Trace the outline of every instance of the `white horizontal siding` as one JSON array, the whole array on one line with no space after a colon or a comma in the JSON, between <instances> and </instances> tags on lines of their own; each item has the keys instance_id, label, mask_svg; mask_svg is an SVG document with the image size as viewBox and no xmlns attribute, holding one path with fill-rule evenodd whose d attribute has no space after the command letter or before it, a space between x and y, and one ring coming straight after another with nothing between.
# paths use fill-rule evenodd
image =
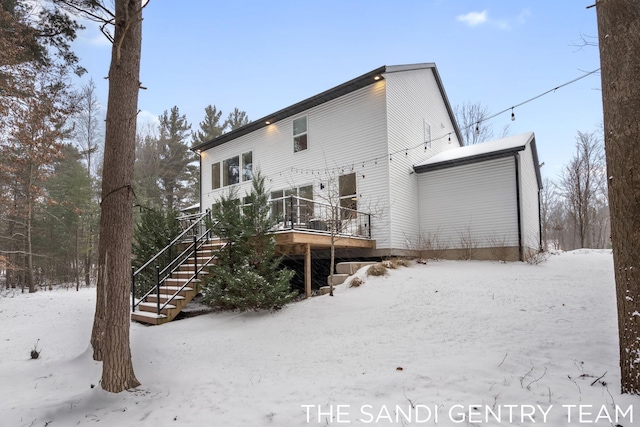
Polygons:
<instances>
[{"instance_id":1,"label":"white horizontal siding","mask_svg":"<svg viewBox=\"0 0 640 427\"><path fill-rule=\"evenodd\" d=\"M540 247L540 227L538 189L538 185L535 170L535 166L530 142L525 146L525 150L520 152L520 170L522 218L523 246L536 250Z\"/></svg>"},{"instance_id":2,"label":"white horizontal siding","mask_svg":"<svg viewBox=\"0 0 640 427\"><path fill-rule=\"evenodd\" d=\"M312 185L316 192L316 200L321 201L324 192L320 190L320 183L327 189L331 181L337 181L339 175L353 172L357 175L358 209L378 214L372 219L373 238L383 245L388 244L388 220L381 214L388 211L388 174L385 102L385 82L381 81L310 109L300 114L285 119L217 147L211 148L202 154L202 203L205 208L211 206L226 189L211 190L211 164L248 151L253 151L254 168L258 168L266 178L269 191ZM293 152L292 120L307 114L308 149L297 153ZM243 192L250 187L250 182L236 186Z\"/></svg>"},{"instance_id":3,"label":"white horizontal siding","mask_svg":"<svg viewBox=\"0 0 640 427\"><path fill-rule=\"evenodd\" d=\"M416 70L384 74L387 84L387 107L389 151L394 154L389 162L390 172L390 213L391 247L395 249L406 249L416 246L419 227L418 192L418 178L413 172L413 166L445 150L460 147L443 98L431 69ZM424 123L425 119L429 123L431 132L431 145L425 149L425 140Z\"/></svg>"},{"instance_id":4,"label":"white horizontal siding","mask_svg":"<svg viewBox=\"0 0 640 427\"><path fill-rule=\"evenodd\" d=\"M461 248L460 234L470 231L479 248L495 246L496 241L504 242L504 246L518 246L518 238L515 165L514 157L498 159L418 174L420 190L419 206L421 232L437 234L441 242L445 242L446 246L451 249Z\"/></svg>"}]
</instances>

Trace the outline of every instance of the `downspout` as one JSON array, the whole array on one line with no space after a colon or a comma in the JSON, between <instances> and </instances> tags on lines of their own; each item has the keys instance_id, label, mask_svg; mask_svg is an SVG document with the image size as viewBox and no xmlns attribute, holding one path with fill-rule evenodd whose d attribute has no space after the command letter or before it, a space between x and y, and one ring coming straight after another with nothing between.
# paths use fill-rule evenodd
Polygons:
<instances>
[{"instance_id":1,"label":"downspout","mask_svg":"<svg viewBox=\"0 0 640 427\"><path fill-rule=\"evenodd\" d=\"M543 237L542 233L543 231L542 225L541 198L541 189L538 189L538 210L539 218L538 216L539 232L539 251L546 251L547 249L548 248L543 248Z\"/></svg>"},{"instance_id":2,"label":"downspout","mask_svg":"<svg viewBox=\"0 0 640 427\"><path fill-rule=\"evenodd\" d=\"M523 243L522 232L521 211L520 188L519 163L519 153L514 153L515 169L516 193L517 214L518 230L518 253L519 261L524 261L523 256Z\"/></svg>"},{"instance_id":3,"label":"downspout","mask_svg":"<svg viewBox=\"0 0 640 427\"><path fill-rule=\"evenodd\" d=\"M203 206L202 187L202 153L198 151L197 154L198 154L199 164L199 171L200 175L199 180L199 209L201 213L204 212Z\"/></svg>"}]
</instances>

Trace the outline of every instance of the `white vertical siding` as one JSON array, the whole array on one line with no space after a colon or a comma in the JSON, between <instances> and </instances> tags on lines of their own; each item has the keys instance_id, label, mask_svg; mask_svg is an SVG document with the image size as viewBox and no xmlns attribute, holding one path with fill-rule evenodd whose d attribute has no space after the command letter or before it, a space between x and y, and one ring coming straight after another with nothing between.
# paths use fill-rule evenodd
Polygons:
<instances>
[{"instance_id":1,"label":"white vertical siding","mask_svg":"<svg viewBox=\"0 0 640 427\"><path fill-rule=\"evenodd\" d=\"M259 169L266 178L269 191L278 190L313 184L318 196L316 200L321 201L320 182L326 187L330 180L337 180L339 175L354 172L357 178L358 209L375 213L388 212L388 174L386 126L385 80L378 82L243 136L202 153L202 207L209 207L227 189L211 190L211 164L248 151L253 151L254 169ZM303 115L307 115L308 149L297 153L293 152L292 120ZM372 219L372 237L384 248L389 242L388 220L379 215ZM242 183L235 186L242 192L250 187L250 183Z\"/></svg>"},{"instance_id":2,"label":"white vertical siding","mask_svg":"<svg viewBox=\"0 0 640 427\"><path fill-rule=\"evenodd\" d=\"M531 143L527 143L524 151L519 152L520 168L520 186L522 224L523 242L523 246L535 250L539 249L540 243L540 227L538 189L534 160L532 153Z\"/></svg>"},{"instance_id":3,"label":"white vertical siding","mask_svg":"<svg viewBox=\"0 0 640 427\"><path fill-rule=\"evenodd\" d=\"M460 234L470 231L479 248L492 246L496 239L503 241L505 246L518 246L518 238L515 163L514 157L509 157L464 165L418 174L420 189L420 226L422 232L436 233L441 241L450 249L460 248Z\"/></svg>"},{"instance_id":4,"label":"white vertical siding","mask_svg":"<svg viewBox=\"0 0 640 427\"><path fill-rule=\"evenodd\" d=\"M390 211L389 215L391 235L391 249L405 249L416 246L419 227L418 199L423 196L418 193L418 178L413 172L413 166L445 150L461 147L431 68L385 74L387 85L387 109L389 152L394 154L389 162L390 174ZM429 123L431 136L430 148L424 149L424 123L425 119Z\"/></svg>"}]
</instances>

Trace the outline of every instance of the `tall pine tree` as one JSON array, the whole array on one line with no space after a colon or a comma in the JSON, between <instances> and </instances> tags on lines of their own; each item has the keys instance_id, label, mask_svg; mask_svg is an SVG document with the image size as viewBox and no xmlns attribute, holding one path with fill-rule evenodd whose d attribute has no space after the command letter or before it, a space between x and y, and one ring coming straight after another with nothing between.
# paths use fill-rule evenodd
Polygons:
<instances>
[{"instance_id":1,"label":"tall pine tree","mask_svg":"<svg viewBox=\"0 0 640 427\"><path fill-rule=\"evenodd\" d=\"M233 112L229 113L229 114L224 124L224 128L229 128L229 130L234 130L239 128L249 123L249 119L245 111L241 111L236 107Z\"/></svg>"},{"instance_id":2,"label":"tall pine tree","mask_svg":"<svg viewBox=\"0 0 640 427\"><path fill-rule=\"evenodd\" d=\"M197 145L208 141L219 136L223 133L225 124L220 122L222 111L217 110L216 106L209 105L205 109L205 116L203 121L199 123L200 129L192 133L192 137L194 145Z\"/></svg>"},{"instance_id":3,"label":"tall pine tree","mask_svg":"<svg viewBox=\"0 0 640 427\"><path fill-rule=\"evenodd\" d=\"M227 196L221 198L218 210L214 211L214 233L228 243L220 251L217 264L213 267L211 277L204 286L203 292L205 302L230 310L278 310L288 303L296 296L297 292L291 290L290 281L294 275L293 271L279 267L282 259L275 254L275 239L272 233L275 223L270 214L268 196L264 186L264 178L258 172L254 177L252 191L245 199L246 205L241 205L236 193L232 192Z\"/></svg>"},{"instance_id":4,"label":"tall pine tree","mask_svg":"<svg viewBox=\"0 0 640 427\"><path fill-rule=\"evenodd\" d=\"M191 126L188 122L185 115L180 115L178 107L174 105L169 112L165 111L159 118L159 159L160 163L159 174L159 181L164 193L164 205L169 211L176 208L180 199L184 197L182 190L188 187L186 181L189 175L188 168L196 159L187 144L187 140Z\"/></svg>"}]
</instances>

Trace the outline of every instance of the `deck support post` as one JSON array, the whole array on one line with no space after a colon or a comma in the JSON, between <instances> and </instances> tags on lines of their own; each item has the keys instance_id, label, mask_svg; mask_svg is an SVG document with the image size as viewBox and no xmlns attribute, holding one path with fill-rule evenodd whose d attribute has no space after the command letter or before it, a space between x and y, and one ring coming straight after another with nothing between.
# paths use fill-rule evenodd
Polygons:
<instances>
[{"instance_id":1,"label":"deck support post","mask_svg":"<svg viewBox=\"0 0 640 427\"><path fill-rule=\"evenodd\" d=\"M306 298L311 297L311 246L308 242L305 246L305 294Z\"/></svg>"}]
</instances>

